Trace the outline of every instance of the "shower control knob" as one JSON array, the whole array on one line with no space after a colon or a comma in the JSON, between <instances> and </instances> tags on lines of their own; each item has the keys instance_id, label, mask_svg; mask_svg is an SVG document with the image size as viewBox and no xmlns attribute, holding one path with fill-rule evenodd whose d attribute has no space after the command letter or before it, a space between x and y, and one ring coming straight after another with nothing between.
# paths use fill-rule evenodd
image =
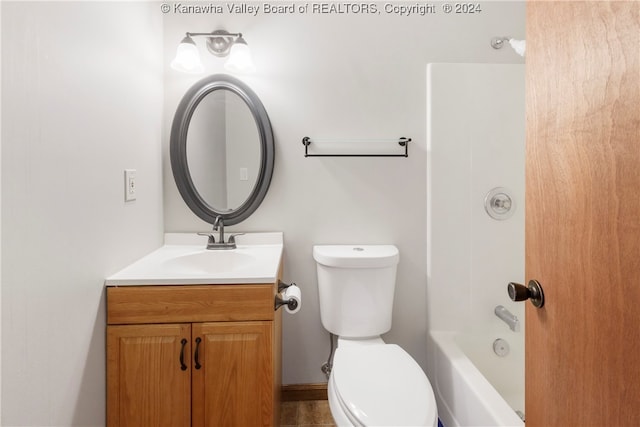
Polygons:
<instances>
[{"instance_id":1,"label":"shower control knob","mask_svg":"<svg viewBox=\"0 0 640 427\"><path fill-rule=\"evenodd\" d=\"M510 282L507 289L509 297L513 301L523 301L529 299L535 307L540 308L544 305L544 294L541 286L539 282L535 280L530 280L527 286L518 283Z\"/></svg>"}]
</instances>

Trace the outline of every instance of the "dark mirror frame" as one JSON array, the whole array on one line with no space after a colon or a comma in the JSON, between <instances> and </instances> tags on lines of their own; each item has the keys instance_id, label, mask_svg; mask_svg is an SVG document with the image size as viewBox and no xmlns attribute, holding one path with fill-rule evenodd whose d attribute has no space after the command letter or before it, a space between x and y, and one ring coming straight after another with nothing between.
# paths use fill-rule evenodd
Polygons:
<instances>
[{"instance_id":1,"label":"dark mirror frame","mask_svg":"<svg viewBox=\"0 0 640 427\"><path fill-rule=\"evenodd\" d=\"M195 83L185 94L178 106L173 120L170 138L170 160L174 178L180 194L188 206L198 217L212 225L219 216L223 221L224 225L234 225L246 219L259 207L267 192L270 184L273 171L275 153L273 133L267 113L262 103L253 90L237 78L224 74L216 74L202 79ZM194 112L204 97L216 90L229 90L238 96L245 102L252 114L259 133L261 154L260 168L255 186L245 202L236 209L226 210L219 210L207 203L201 196L195 187L189 171L187 160L187 137L189 125Z\"/></svg>"}]
</instances>

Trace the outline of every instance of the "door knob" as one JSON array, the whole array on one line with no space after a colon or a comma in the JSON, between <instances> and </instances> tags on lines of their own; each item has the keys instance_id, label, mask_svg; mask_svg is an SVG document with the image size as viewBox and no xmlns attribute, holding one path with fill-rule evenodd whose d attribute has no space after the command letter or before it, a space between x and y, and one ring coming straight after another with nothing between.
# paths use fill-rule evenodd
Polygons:
<instances>
[{"instance_id":1,"label":"door knob","mask_svg":"<svg viewBox=\"0 0 640 427\"><path fill-rule=\"evenodd\" d=\"M534 306L540 309L544 304L544 295L543 290L539 282L535 280L530 280L527 286L512 282L508 283L508 292L509 296L512 301L523 301L529 299Z\"/></svg>"}]
</instances>

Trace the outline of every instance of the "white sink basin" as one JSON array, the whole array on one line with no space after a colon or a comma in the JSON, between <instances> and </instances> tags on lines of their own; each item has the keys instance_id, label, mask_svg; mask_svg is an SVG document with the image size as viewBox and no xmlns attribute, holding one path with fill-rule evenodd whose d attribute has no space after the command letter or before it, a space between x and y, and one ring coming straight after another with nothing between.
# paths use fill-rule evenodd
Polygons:
<instances>
[{"instance_id":1,"label":"white sink basin","mask_svg":"<svg viewBox=\"0 0 640 427\"><path fill-rule=\"evenodd\" d=\"M221 284L274 283L278 277L283 246L282 233L249 233L236 237L237 249L227 250L206 250L207 238L193 234L165 234L165 245L106 279L104 283L108 286L142 285Z\"/></svg>"},{"instance_id":2,"label":"white sink basin","mask_svg":"<svg viewBox=\"0 0 640 427\"><path fill-rule=\"evenodd\" d=\"M208 250L204 250L179 256L165 260L162 264L162 268L169 272L189 272L195 274L208 274L215 275L227 272L232 272L244 269L249 269L257 263L257 257L248 253L240 252L242 250L247 251L247 249L225 250Z\"/></svg>"}]
</instances>

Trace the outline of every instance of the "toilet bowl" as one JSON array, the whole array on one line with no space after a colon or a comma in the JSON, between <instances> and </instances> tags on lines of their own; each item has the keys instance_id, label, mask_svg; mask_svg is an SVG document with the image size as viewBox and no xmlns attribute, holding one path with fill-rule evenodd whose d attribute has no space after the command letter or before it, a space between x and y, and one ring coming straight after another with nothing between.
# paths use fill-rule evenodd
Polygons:
<instances>
[{"instance_id":1,"label":"toilet bowl","mask_svg":"<svg viewBox=\"0 0 640 427\"><path fill-rule=\"evenodd\" d=\"M435 398L428 379L420 367L407 352L397 345L385 343L379 335L391 329L391 319L396 270L399 257L398 249L392 245L322 245L313 247L313 256L317 263L318 285L322 325L330 332L338 336L338 344L334 356L328 387L329 406L337 426L420 426L437 427L438 420Z\"/></svg>"},{"instance_id":2,"label":"toilet bowl","mask_svg":"<svg viewBox=\"0 0 640 427\"><path fill-rule=\"evenodd\" d=\"M328 388L329 403L332 415L338 426L422 426L437 427L438 422L435 399L430 383L419 365L399 346L392 344L386 344L379 338L362 342L339 340L338 348L335 353Z\"/></svg>"}]
</instances>

